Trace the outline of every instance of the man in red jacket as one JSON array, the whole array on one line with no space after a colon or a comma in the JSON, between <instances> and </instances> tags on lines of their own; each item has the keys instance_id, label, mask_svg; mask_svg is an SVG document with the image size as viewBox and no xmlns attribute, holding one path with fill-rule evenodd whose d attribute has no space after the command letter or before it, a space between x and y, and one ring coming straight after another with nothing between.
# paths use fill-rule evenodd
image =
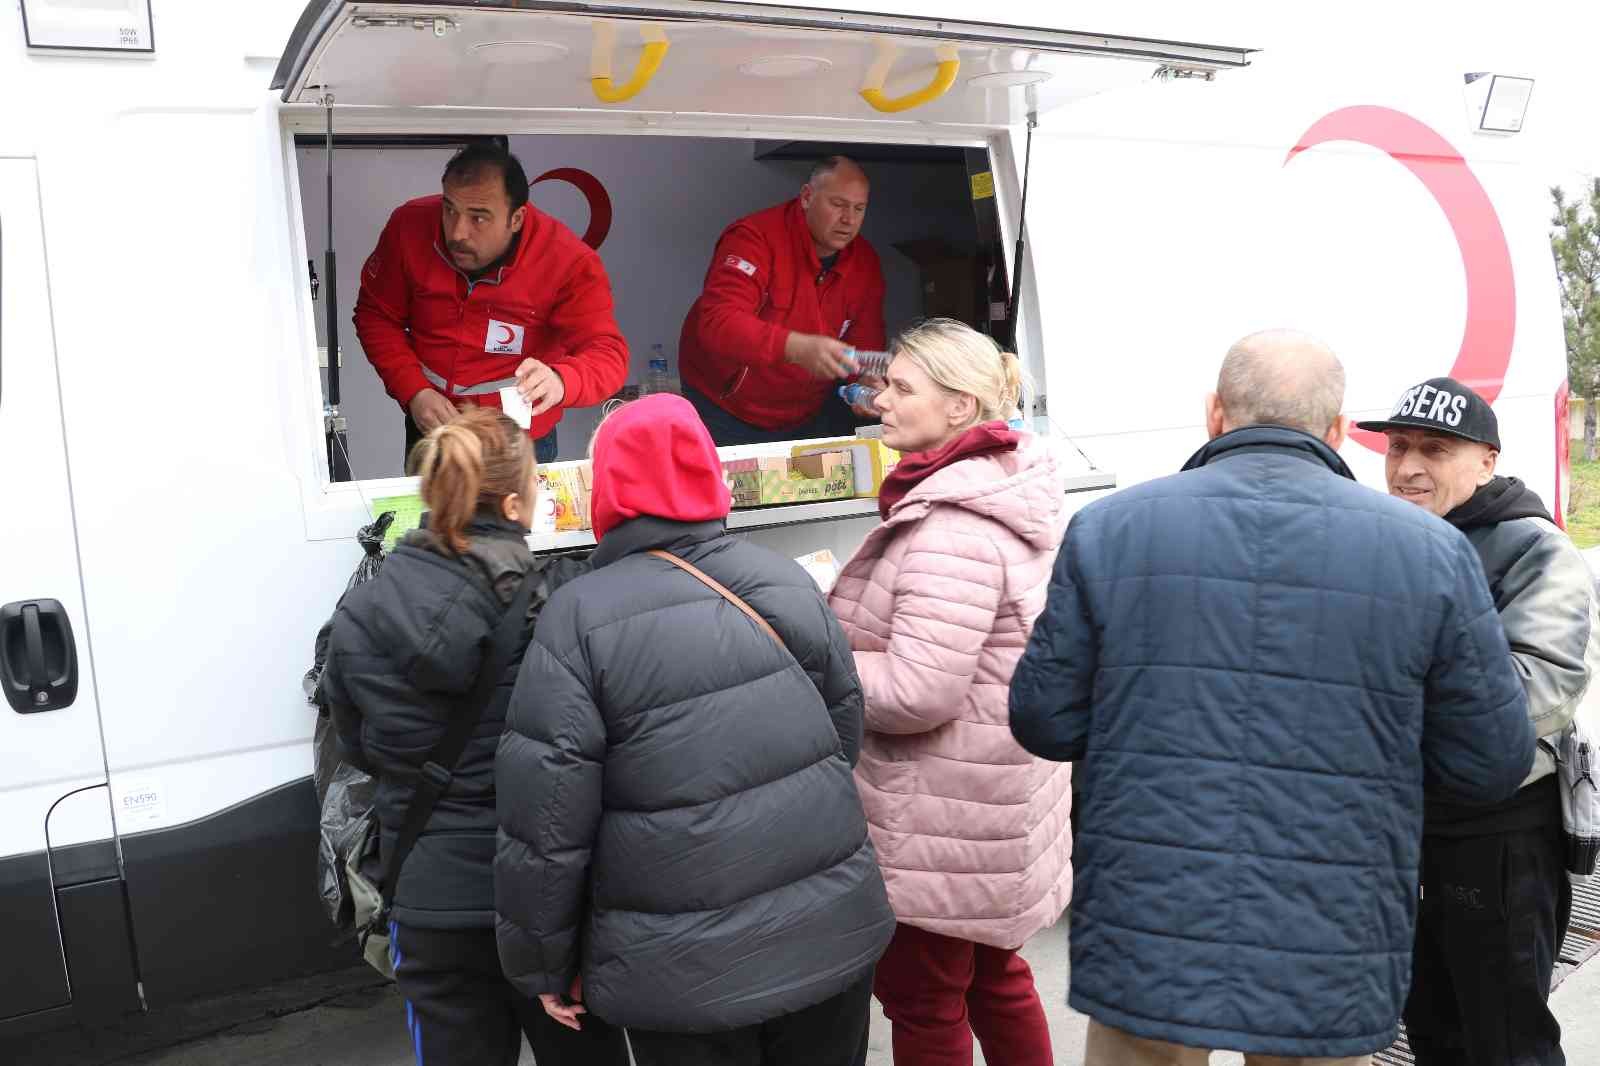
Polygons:
<instances>
[{"instance_id":1,"label":"man in red jacket","mask_svg":"<svg viewBox=\"0 0 1600 1066\"><path fill-rule=\"evenodd\" d=\"M500 407L500 388L515 384L532 409L530 436L538 442L541 462L555 458L554 428L563 409L601 404L624 384L628 370L629 350L613 316L610 286L600 258L565 227L528 204L528 179L519 161L498 143L487 141L470 145L451 158L442 178L442 195L415 199L394 210L363 270L353 319L361 345L392 398L406 411L406 455L421 437L471 404Z\"/></svg>"},{"instance_id":2,"label":"man in red jacket","mask_svg":"<svg viewBox=\"0 0 1600 1066\"><path fill-rule=\"evenodd\" d=\"M797 199L748 216L730 225L719 238L702 292L685 319L680 339L680 371L686 397L693 403L720 446L846 434L854 427L849 413L833 393L836 382L855 373L846 349L882 350L886 343L883 306L885 288L877 252L859 233L867 206L870 183L860 166L839 155L819 162ZM862 408L854 413L871 422L878 416Z\"/></svg>"}]
</instances>

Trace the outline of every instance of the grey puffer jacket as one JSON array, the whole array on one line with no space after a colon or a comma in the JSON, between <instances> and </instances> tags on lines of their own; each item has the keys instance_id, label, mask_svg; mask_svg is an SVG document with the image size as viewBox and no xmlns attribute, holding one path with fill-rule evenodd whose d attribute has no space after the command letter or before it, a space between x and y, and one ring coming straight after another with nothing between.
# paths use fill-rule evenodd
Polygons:
<instances>
[{"instance_id":1,"label":"grey puffer jacket","mask_svg":"<svg viewBox=\"0 0 1600 1066\"><path fill-rule=\"evenodd\" d=\"M523 645L550 591L588 569L587 563L571 559L536 560L528 550L523 529L502 520L486 518L469 526L470 549L459 557L425 529L408 534L391 553L378 577L349 591L335 613L323 683L346 761L377 776L376 802L383 852L392 847L409 808L422 763L442 736L450 709L471 691L501 615L530 569L542 581L530 606ZM520 648L483 713L446 789L402 868L395 897L394 919L407 927L442 929L487 928L493 926L493 859L496 827L494 757L522 653Z\"/></svg>"},{"instance_id":2,"label":"grey puffer jacket","mask_svg":"<svg viewBox=\"0 0 1600 1066\"><path fill-rule=\"evenodd\" d=\"M1574 718L1600 662L1600 612L1591 573L1579 550L1554 522L1539 497L1517 478L1497 477L1444 517L1466 535L1479 557L1510 648L1512 661L1526 691L1528 712L1538 739L1535 761L1517 797L1489 807L1467 807L1436 796L1427 797L1427 832L1457 835L1523 828L1560 819L1560 803L1549 786L1533 792L1529 786L1556 774L1553 744Z\"/></svg>"},{"instance_id":3,"label":"grey puffer jacket","mask_svg":"<svg viewBox=\"0 0 1600 1066\"><path fill-rule=\"evenodd\" d=\"M592 557L596 570L553 595L539 622L514 694L498 757L500 834L495 866L498 946L507 977L526 995L565 992L581 969L585 1006L608 1023L657 1031L714 1032L756 1024L820 1003L869 975L895 927L852 774L862 735L862 691L847 641L813 581L792 561L725 533L722 522L691 524L640 516L609 531ZM645 552L666 548L726 586L770 622L788 648L780 648L744 614L692 576Z\"/></svg>"}]
</instances>

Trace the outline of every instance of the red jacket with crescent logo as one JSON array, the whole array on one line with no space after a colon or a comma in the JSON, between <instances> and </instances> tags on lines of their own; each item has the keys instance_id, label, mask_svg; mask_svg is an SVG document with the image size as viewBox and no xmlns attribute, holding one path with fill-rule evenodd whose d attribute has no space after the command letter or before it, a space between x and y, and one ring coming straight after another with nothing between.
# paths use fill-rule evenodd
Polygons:
<instances>
[{"instance_id":1,"label":"red jacket with crescent logo","mask_svg":"<svg viewBox=\"0 0 1600 1066\"><path fill-rule=\"evenodd\" d=\"M859 236L841 251L833 269L818 283L821 265L798 199L747 216L728 227L719 239L702 291L682 325L679 358L681 379L740 420L769 430L800 426L815 416L835 383L821 381L784 360L784 346L790 331L835 337L863 350L882 350L886 343L883 309L885 287L878 255L866 239Z\"/></svg>"},{"instance_id":2,"label":"red jacket with crescent logo","mask_svg":"<svg viewBox=\"0 0 1600 1066\"><path fill-rule=\"evenodd\" d=\"M560 223L530 206L511 262L471 283L443 251L440 195L412 200L394 210L363 270L353 319L361 345L389 393L404 408L419 392L433 387L450 398L499 408L499 393L459 398L454 389L513 377L522 360L533 357L551 366L566 386L562 408L599 405L625 383L629 360L628 347L614 318L610 284L598 255ZM561 419L559 407L532 419L530 437L541 437ZM424 368L446 383L443 388L428 378Z\"/></svg>"}]
</instances>

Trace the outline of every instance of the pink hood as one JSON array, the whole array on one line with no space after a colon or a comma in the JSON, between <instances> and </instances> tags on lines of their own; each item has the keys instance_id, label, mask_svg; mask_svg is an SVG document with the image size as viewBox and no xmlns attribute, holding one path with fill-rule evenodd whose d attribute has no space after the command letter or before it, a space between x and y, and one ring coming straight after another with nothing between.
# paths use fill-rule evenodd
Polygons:
<instances>
[{"instance_id":1,"label":"pink hood","mask_svg":"<svg viewBox=\"0 0 1600 1066\"><path fill-rule=\"evenodd\" d=\"M829 600L849 636L866 695L866 731L857 778L892 905L902 921L939 933L1001 947L1016 947L1060 916L1070 897L1070 768L1034 758L1012 740L1008 719L1009 682L1044 603L1052 563L1066 523L1062 466L1050 441L1026 434L1016 450L964 459L935 472L911 490L845 566Z\"/></svg>"}]
</instances>

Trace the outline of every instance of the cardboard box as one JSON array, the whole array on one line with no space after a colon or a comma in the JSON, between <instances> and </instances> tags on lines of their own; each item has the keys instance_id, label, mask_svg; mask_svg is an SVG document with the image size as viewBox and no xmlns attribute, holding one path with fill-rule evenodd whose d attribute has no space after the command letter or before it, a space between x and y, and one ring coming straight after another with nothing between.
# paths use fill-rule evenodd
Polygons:
<instances>
[{"instance_id":1,"label":"cardboard box","mask_svg":"<svg viewBox=\"0 0 1600 1066\"><path fill-rule=\"evenodd\" d=\"M924 238L895 243L894 247L913 261L921 272L924 317L948 317L976 327L979 322L980 292L986 292L981 283L980 269L976 255L939 238Z\"/></svg>"},{"instance_id":2,"label":"cardboard box","mask_svg":"<svg viewBox=\"0 0 1600 1066\"><path fill-rule=\"evenodd\" d=\"M881 439L860 437L854 439L813 444L795 445L791 455L795 457L834 451L844 451L849 455L853 471L854 495L859 498L875 497L885 477L899 464L900 453L884 445Z\"/></svg>"},{"instance_id":3,"label":"cardboard box","mask_svg":"<svg viewBox=\"0 0 1600 1066\"><path fill-rule=\"evenodd\" d=\"M733 497L733 507L740 508L852 498L855 494L855 480L849 454L835 450L799 457L759 457L724 461L723 465Z\"/></svg>"},{"instance_id":4,"label":"cardboard box","mask_svg":"<svg viewBox=\"0 0 1600 1066\"><path fill-rule=\"evenodd\" d=\"M556 504L555 527L557 531L578 531L592 528L591 502L592 490L592 470L587 462L569 465L551 466L544 471Z\"/></svg>"}]
</instances>

